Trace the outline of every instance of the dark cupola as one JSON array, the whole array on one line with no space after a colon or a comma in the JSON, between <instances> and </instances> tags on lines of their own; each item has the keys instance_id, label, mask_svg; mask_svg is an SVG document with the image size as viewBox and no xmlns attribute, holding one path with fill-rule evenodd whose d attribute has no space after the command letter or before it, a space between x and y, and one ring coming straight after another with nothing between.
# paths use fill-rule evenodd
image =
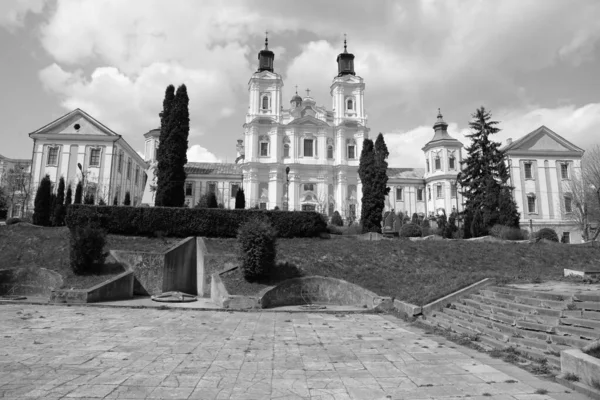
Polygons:
<instances>
[{"instance_id":1,"label":"dark cupola","mask_svg":"<svg viewBox=\"0 0 600 400\"><path fill-rule=\"evenodd\" d=\"M296 87L296 91L290 102L292 110L293 109L300 107L302 103L302 97L298 95L297 90L297 85Z\"/></svg>"},{"instance_id":2,"label":"dark cupola","mask_svg":"<svg viewBox=\"0 0 600 400\"><path fill-rule=\"evenodd\" d=\"M265 48L258 53L259 67L258 72L267 71L273 72L274 53L268 49L268 32L266 32L265 43Z\"/></svg>"},{"instance_id":3,"label":"dark cupola","mask_svg":"<svg viewBox=\"0 0 600 400\"><path fill-rule=\"evenodd\" d=\"M347 42L345 37L344 42L344 52L339 54L337 57L338 69L338 76L351 75L355 75L354 66L354 60L355 56L351 53L347 53Z\"/></svg>"}]
</instances>

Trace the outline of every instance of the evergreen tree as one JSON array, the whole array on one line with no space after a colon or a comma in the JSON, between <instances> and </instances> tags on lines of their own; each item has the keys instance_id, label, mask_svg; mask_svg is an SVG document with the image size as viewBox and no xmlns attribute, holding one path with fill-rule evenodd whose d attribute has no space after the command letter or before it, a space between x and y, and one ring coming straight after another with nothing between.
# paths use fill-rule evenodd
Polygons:
<instances>
[{"instance_id":1,"label":"evergreen tree","mask_svg":"<svg viewBox=\"0 0 600 400\"><path fill-rule=\"evenodd\" d=\"M447 221L447 217L445 211L444 211L442 215L438 215L437 220L436 220L438 228L436 233L443 237L444 238L446 238Z\"/></svg>"},{"instance_id":2,"label":"evergreen tree","mask_svg":"<svg viewBox=\"0 0 600 400\"><path fill-rule=\"evenodd\" d=\"M113 206L118 206L118 198L116 194L113 199Z\"/></svg>"},{"instance_id":3,"label":"evergreen tree","mask_svg":"<svg viewBox=\"0 0 600 400\"><path fill-rule=\"evenodd\" d=\"M92 193L86 193L85 198L84 196L84 201L83 203L87 205L91 205L95 204L95 195Z\"/></svg>"},{"instance_id":4,"label":"evergreen tree","mask_svg":"<svg viewBox=\"0 0 600 400\"><path fill-rule=\"evenodd\" d=\"M207 196L207 208L219 208L216 196L217 195L213 192L209 192Z\"/></svg>"},{"instance_id":5,"label":"evergreen tree","mask_svg":"<svg viewBox=\"0 0 600 400\"><path fill-rule=\"evenodd\" d=\"M446 233L445 237L450 238L454 237L454 233L458 231L458 228L456 224L457 217L457 213L455 211L450 214L450 215L448 219L448 222L446 226Z\"/></svg>"},{"instance_id":6,"label":"evergreen tree","mask_svg":"<svg viewBox=\"0 0 600 400\"><path fill-rule=\"evenodd\" d=\"M125 196L123 203L123 205L128 206L132 205L131 204L130 192L128 191L126 191Z\"/></svg>"},{"instance_id":7,"label":"evergreen tree","mask_svg":"<svg viewBox=\"0 0 600 400\"><path fill-rule=\"evenodd\" d=\"M468 156L462 163L464 168L458 175L458 184L462 189L461 193L465 199L465 238L471 235L484 235L491 226L501 223L518 228L518 215L516 205L511 195L511 188L508 183L510 177L505 162L505 156L500 147L500 143L492 140L490 136L499 132L498 121L491 121L491 113L481 106L472 116L472 121L468 122L472 133L466 136L473 142L467 149Z\"/></svg>"},{"instance_id":8,"label":"evergreen tree","mask_svg":"<svg viewBox=\"0 0 600 400\"><path fill-rule=\"evenodd\" d=\"M419 222L419 218L417 213L413 213L412 217L411 222L412 223L416 225L420 225Z\"/></svg>"},{"instance_id":9,"label":"evergreen tree","mask_svg":"<svg viewBox=\"0 0 600 400\"><path fill-rule=\"evenodd\" d=\"M70 184L69 186L66 193L65 201L65 205L67 206L71 204L72 204L72 189Z\"/></svg>"},{"instance_id":10,"label":"evergreen tree","mask_svg":"<svg viewBox=\"0 0 600 400\"><path fill-rule=\"evenodd\" d=\"M46 175L39 184L34 201L34 212L32 219L33 224L41 226L50 226L52 196L51 189L52 184L49 175Z\"/></svg>"},{"instance_id":11,"label":"evergreen tree","mask_svg":"<svg viewBox=\"0 0 600 400\"><path fill-rule=\"evenodd\" d=\"M379 133L374 144L375 156L376 178L374 182L374 190L376 198L376 207L373 211L373 216L380 216L374 221L380 228L383 213L385 206L385 201L386 197L389 193L390 189L387 184L389 178L387 173L388 165L387 159L389 156L389 152L382 133Z\"/></svg>"},{"instance_id":12,"label":"evergreen tree","mask_svg":"<svg viewBox=\"0 0 600 400\"><path fill-rule=\"evenodd\" d=\"M65 182L62 176L59 181L55 202L53 208L52 226L64 226L65 210L65 204L64 206L65 198Z\"/></svg>"},{"instance_id":13,"label":"evergreen tree","mask_svg":"<svg viewBox=\"0 0 600 400\"><path fill-rule=\"evenodd\" d=\"M169 85L166 89L163 104L163 109L160 113L160 127L159 144L156 153L157 166L156 170L157 180L157 185L155 197L155 206L164 206L169 194L170 164L170 157L171 151L170 144L168 140L169 134L169 120L175 97L175 89L173 85Z\"/></svg>"},{"instance_id":14,"label":"evergreen tree","mask_svg":"<svg viewBox=\"0 0 600 400\"><path fill-rule=\"evenodd\" d=\"M79 181L76 187L74 202L74 204L81 204L83 199L83 185L81 181Z\"/></svg>"},{"instance_id":15,"label":"evergreen tree","mask_svg":"<svg viewBox=\"0 0 600 400\"><path fill-rule=\"evenodd\" d=\"M378 213L378 195L375 193L376 187L375 183L378 176L378 172L376 166L375 151L373 141L367 138L363 142L358 171L362 186L361 222L363 233L368 232L380 232L381 228L380 224L382 216L380 210Z\"/></svg>"},{"instance_id":16,"label":"evergreen tree","mask_svg":"<svg viewBox=\"0 0 600 400\"><path fill-rule=\"evenodd\" d=\"M245 209L245 197L244 192L242 188L239 188L236 194L235 205L235 209Z\"/></svg>"},{"instance_id":17,"label":"evergreen tree","mask_svg":"<svg viewBox=\"0 0 600 400\"><path fill-rule=\"evenodd\" d=\"M102 206L106 206L106 203L104 199L102 198L100 198L98 202L98 205Z\"/></svg>"},{"instance_id":18,"label":"evergreen tree","mask_svg":"<svg viewBox=\"0 0 600 400\"><path fill-rule=\"evenodd\" d=\"M195 207L196 208L208 208L208 193L204 193L206 194L201 195L198 202Z\"/></svg>"}]
</instances>

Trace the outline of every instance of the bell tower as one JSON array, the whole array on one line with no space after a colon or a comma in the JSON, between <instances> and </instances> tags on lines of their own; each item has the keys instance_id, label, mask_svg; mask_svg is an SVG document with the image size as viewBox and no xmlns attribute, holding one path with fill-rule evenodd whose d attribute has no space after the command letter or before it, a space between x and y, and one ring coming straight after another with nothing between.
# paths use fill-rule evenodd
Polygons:
<instances>
[{"instance_id":1,"label":"bell tower","mask_svg":"<svg viewBox=\"0 0 600 400\"><path fill-rule=\"evenodd\" d=\"M330 89L330 93L332 97L332 104L334 115L334 125L339 125L348 120L354 121L364 126L366 125L367 120L364 109L364 90L365 86L362 78L356 75L354 67L354 54L347 52L347 41L345 37L344 42L344 51L337 56L338 74L334 79Z\"/></svg>"},{"instance_id":2,"label":"bell tower","mask_svg":"<svg viewBox=\"0 0 600 400\"><path fill-rule=\"evenodd\" d=\"M282 102L282 93L283 81L280 75L275 72L274 65L275 54L268 48L268 36L265 36L265 48L258 53L258 69L252 76L248 84L249 98L249 105L246 120L247 123L260 116L271 118L279 122L281 114Z\"/></svg>"}]
</instances>

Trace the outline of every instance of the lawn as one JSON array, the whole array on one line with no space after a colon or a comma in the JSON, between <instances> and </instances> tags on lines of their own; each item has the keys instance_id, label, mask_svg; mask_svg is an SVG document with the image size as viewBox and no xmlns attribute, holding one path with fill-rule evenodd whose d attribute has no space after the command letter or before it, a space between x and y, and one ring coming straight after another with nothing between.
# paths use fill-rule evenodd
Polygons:
<instances>
[{"instance_id":1,"label":"lawn","mask_svg":"<svg viewBox=\"0 0 600 400\"><path fill-rule=\"evenodd\" d=\"M69 265L69 232L66 227L54 228L39 227L28 224L20 223L15 225L5 226L0 226L0 269L8 269L28 267L35 268L45 268L59 273L63 278L63 288L89 288L110 278L124 271L122 266L113 262L109 256L105 270L93 274L77 275L73 273ZM176 238L154 238L108 235L105 250L125 250L158 252L165 250L182 239Z\"/></svg>"},{"instance_id":2,"label":"lawn","mask_svg":"<svg viewBox=\"0 0 600 400\"><path fill-rule=\"evenodd\" d=\"M521 243L460 241L454 240L423 241L397 240L363 241L350 237L342 237L330 240L316 239L278 239L277 262L291 274L296 267L301 275L320 275L342 279L354 283L383 296L391 296L411 304L423 305L484 278L496 278L499 283L520 282L534 282L561 279L563 275L563 268L583 268L600 265L600 249L554 243ZM223 276L225 285L231 294L255 294L276 280L253 283L244 282L237 270ZM233 248L235 239L222 239L224 247Z\"/></svg>"}]
</instances>

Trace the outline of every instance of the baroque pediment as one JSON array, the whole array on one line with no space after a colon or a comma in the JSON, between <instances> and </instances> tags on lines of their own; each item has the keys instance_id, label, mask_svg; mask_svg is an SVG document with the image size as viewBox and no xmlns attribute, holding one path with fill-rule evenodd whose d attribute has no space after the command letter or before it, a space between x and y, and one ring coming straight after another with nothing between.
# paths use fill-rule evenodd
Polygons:
<instances>
[{"instance_id":1,"label":"baroque pediment","mask_svg":"<svg viewBox=\"0 0 600 400\"><path fill-rule=\"evenodd\" d=\"M288 126L292 125L301 126L311 125L314 126L329 126L327 123L315 117L308 115L303 116L303 117L295 119L288 123Z\"/></svg>"},{"instance_id":2,"label":"baroque pediment","mask_svg":"<svg viewBox=\"0 0 600 400\"><path fill-rule=\"evenodd\" d=\"M115 132L110 129L92 117L84 111L80 109L75 109L41 128L31 133L32 134L41 135L46 134L87 135L119 136Z\"/></svg>"}]
</instances>

